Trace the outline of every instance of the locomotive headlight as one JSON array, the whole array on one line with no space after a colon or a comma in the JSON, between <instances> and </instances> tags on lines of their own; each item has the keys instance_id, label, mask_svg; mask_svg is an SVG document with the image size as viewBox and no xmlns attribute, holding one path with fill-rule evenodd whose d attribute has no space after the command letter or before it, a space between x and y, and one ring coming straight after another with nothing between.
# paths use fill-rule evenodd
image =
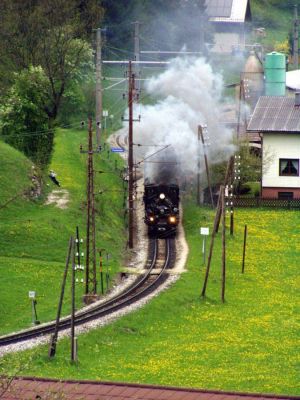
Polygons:
<instances>
[{"instance_id":1,"label":"locomotive headlight","mask_svg":"<svg viewBox=\"0 0 300 400\"><path fill-rule=\"evenodd\" d=\"M173 224L176 223L176 217L174 216L170 216L169 219L169 223Z\"/></svg>"},{"instance_id":2,"label":"locomotive headlight","mask_svg":"<svg viewBox=\"0 0 300 400\"><path fill-rule=\"evenodd\" d=\"M165 194L164 193L160 193L159 197L161 200L165 199Z\"/></svg>"}]
</instances>

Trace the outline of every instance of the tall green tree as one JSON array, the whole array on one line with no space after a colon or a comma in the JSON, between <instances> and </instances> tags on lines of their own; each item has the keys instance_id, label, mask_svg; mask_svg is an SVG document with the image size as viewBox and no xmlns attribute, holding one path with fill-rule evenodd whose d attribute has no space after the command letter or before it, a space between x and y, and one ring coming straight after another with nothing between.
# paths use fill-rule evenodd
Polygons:
<instances>
[{"instance_id":1,"label":"tall green tree","mask_svg":"<svg viewBox=\"0 0 300 400\"><path fill-rule=\"evenodd\" d=\"M66 105L69 98L74 99L74 83L80 74L92 60L92 52L88 43L91 38L92 28L100 25L103 10L99 0L13 0L2 0L0 18L0 86L8 95L8 99L2 97L2 133L11 139L14 128L9 122L11 108L20 119L13 118L15 124L21 128L16 130L21 135L43 130L46 120L48 129L54 126L62 104ZM43 153L45 149L44 143L30 141L31 151L27 139L20 138L12 142L32 157L37 159L41 148ZM27 87L28 90L21 90L26 78L31 79L33 72L37 78L37 71L34 67L40 71L39 79L43 76L41 86L33 78L34 87ZM50 153L52 148L52 138L48 136L47 146ZM33 93L40 98L32 99ZM50 160L48 156L43 160ZM10 108L5 105L10 104Z\"/></svg>"},{"instance_id":2,"label":"tall green tree","mask_svg":"<svg viewBox=\"0 0 300 400\"><path fill-rule=\"evenodd\" d=\"M49 129L47 116L43 110L44 105L47 101L48 93L47 89L48 83L46 75L41 67L32 67L25 69L18 74L14 83L8 92L4 101L0 108L0 124L2 136L6 142L25 153L29 158L40 166L47 165L50 159L53 142L53 131Z\"/></svg>"},{"instance_id":3,"label":"tall green tree","mask_svg":"<svg viewBox=\"0 0 300 400\"><path fill-rule=\"evenodd\" d=\"M208 22L208 18L205 12L205 0L157 0L154 2L150 0L127 0L120 2L117 0L103 0L102 4L105 9L105 15L104 20L108 27L108 42L116 47L126 46L127 50L133 51L133 28L131 22L137 20L141 21L141 35L143 48L161 50L180 50L185 44L189 50L199 51L201 46L201 29L204 34L204 41L211 40L210 28Z\"/></svg>"},{"instance_id":4,"label":"tall green tree","mask_svg":"<svg viewBox=\"0 0 300 400\"><path fill-rule=\"evenodd\" d=\"M80 67L87 55L87 47L85 39L90 32L93 26L99 26L102 13L99 0L89 0L85 1L73 0L16 0L12 2L8 0L2 0L2 6L0 30L0 71L19 71L32 65L42 67L49 81L49 96L51 100L44 109L50 120L54 120L57 115L65 90L75 71ZM14 76L6 74L5 81L12 81ZM2 81L2 87L6 84Z\"/></svg>"}]
</instances>

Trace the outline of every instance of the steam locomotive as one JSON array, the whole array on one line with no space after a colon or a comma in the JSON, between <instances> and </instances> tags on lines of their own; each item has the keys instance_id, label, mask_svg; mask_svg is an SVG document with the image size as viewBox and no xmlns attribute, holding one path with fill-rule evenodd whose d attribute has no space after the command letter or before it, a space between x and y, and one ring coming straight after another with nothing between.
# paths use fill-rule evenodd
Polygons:
<instances>
[{"instance_id":1,"label":"steam locomotive","mask_svg":"<svg viewBox=\"0 0 300 400\"><path fill-rule=\"evenodd\" d=\"M143 199L145 207L145 215L144 220L148 227L148 236L162 238L175 236L178 223L179 223L179 188L177 184L162 185L160 184L146 184L144 190L144 195Z\"/></svg>"}]
</instances>

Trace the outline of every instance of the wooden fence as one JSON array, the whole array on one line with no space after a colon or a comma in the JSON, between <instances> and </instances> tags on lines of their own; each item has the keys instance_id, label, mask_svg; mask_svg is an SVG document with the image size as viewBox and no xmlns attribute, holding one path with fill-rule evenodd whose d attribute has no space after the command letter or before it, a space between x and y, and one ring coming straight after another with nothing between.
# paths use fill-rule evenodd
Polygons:
<instances>
[{"instance_id":1,"label":"wooden fence","mask_svg":"<svg viewBox=\"0 0 300 400\"><path fill-rule=\"evenodd\" d=\"M300 198L294 199L285 199L271 198L249 197L235 197L229 201L233 201L233 207L250 208L258 208L262 207L271 208L277 208L296 209L300 209ZM219 197L214 195L214 202L216 207L216 205ZM204 203L206 205L212 205L207 199Z\"/></svg>"},{"instance_id":2,"label":"wooden fence","mask_svg":"<svg viewBox=\"0 0 300 400\"><path fill-rule=\"evenodd\" d=\"M233 199L233 203L234 207L254 207L252 208L259 207L278 208L295 209L300 209L300 199L289 199L267 198L259 198L261 197L245 198L237 197Z\"/></svg>"}]
</instances>

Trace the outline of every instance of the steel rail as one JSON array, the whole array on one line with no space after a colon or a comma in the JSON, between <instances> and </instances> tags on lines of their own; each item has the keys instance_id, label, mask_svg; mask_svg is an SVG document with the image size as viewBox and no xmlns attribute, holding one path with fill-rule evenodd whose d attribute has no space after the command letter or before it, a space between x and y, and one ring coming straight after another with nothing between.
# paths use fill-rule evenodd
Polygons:
<instances>
[{"instance_id":1,"label":"steel rail","mask_svg":"<svg viewBox=\"0 0 300 400\"><path fill-rule=\"evenodd\" d=\"M83 324L92 320L109 314L117 311L137 301L147 294L157 286L165 281L168 276L165 272L170 264L170 239L165 239L166 250L165 251L165 259L164 264L159 273L155 275L156 279L152 279L152 273L158 261L158 240L151 240L151 246L154 246L153 253L151 257L150 265L146 272L142 277L137 279L128 289L116 296L88 310L80 310L75 315L75 325L77 326ZM49 324L0 337L0 347L32 339L52 333L56 322L49 323ZM65 330L70 327L70 317L66 317L60 320L59 331Z\"/></svg>"}]
</instances>

